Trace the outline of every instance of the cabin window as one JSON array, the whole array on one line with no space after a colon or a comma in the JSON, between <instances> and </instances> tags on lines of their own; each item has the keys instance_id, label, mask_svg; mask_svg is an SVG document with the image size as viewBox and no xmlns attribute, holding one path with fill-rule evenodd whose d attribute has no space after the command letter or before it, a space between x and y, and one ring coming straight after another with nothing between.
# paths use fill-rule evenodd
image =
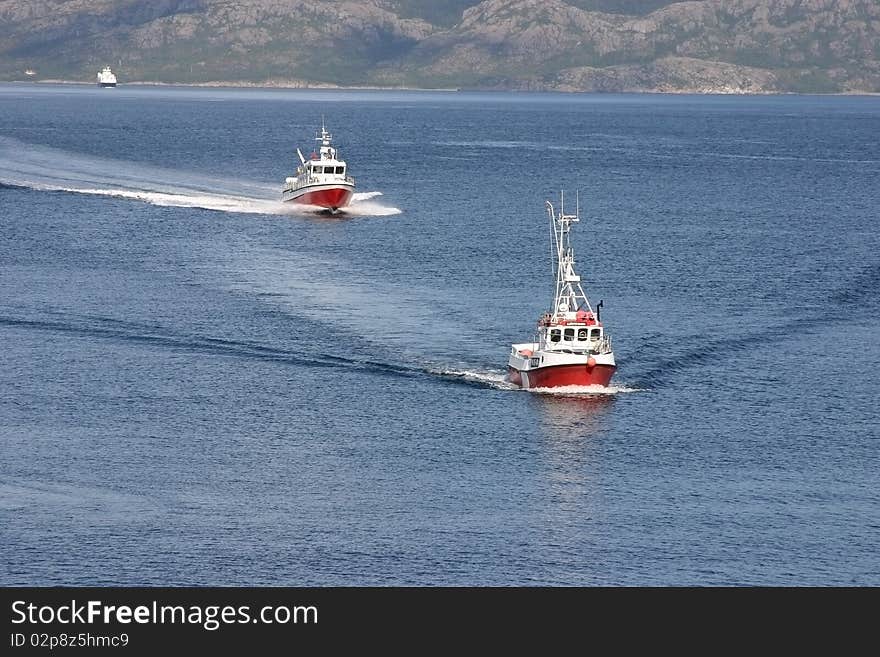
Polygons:
<instances>
[{"instance_id":1,"label":"cabin window","mask_svg":"<svg viewBox=\"0 0 880 657\"><path fill-rule=\"evenodd\" d=\"M318 166L313 166L312 168L312 172L313 174L317 174L322 173L322 167Z\"/></svg>"},{"instance_id":2,"label":"cabin window","mask_svg":"<svg viewBox=\"0 0 880 657\"><path fill-rule=\"evenodd\" d=\"M336 168L336 174L343 174L344 172L344 167L340 166L339 166L337 167Z\"/></svg>"},{"instance_id":3,"label":"cabin window","mask_svg":"<svg viewBox=\"0 0 880 657\"><path fill-rule=\"evenodd\" d=\"M601 333L600 329L591 329L591 340L596 340L600 338L600 333Z\"/></svg>"},{"instance_id":4,"label":"cabin window","mask_svg":"<svg viewBox=\"0 0 880 657\"><path fill-rule=\"evenodd\" d=\"M581 341L587 340L588 336L588 330L586 329L579 329L578 332L578 340Z\"/></svg>"},{"instance_id":5,"label":"cabin window","mask_svg":"<svg viewBox=\"0 0 880 657\"><path fill-rule=\"evenodd\" d=\"M564 336L566 341L572 341L574 338L574 329L572 328L567 328L564 332Z\"/></svg>"},{"instance_id":6,"label":"cabin window","mask_svg":"<svg viewBox=\"0 0 880 657\"><path fill-rule=\"evenodd\" d=\"M550 333L550 338L551 342L559 342L561 337L561 331L558 329L552 329Z\"/></svg>"}]
</instances>

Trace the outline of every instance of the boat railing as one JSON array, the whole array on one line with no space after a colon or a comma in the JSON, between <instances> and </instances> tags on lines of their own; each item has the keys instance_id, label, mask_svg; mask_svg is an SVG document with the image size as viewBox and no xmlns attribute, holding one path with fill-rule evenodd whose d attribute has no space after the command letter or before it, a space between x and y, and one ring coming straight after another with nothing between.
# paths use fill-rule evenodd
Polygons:
<instances>
[{"instance_id":1,"label":"boat railing","mask_svg":"<svg viewBox=\"0 0 880 657\"><path fill-rule=\"evenodd\" d=\"M296 182L292 183L290 187L291 190L296 190L309 185L325 183L329 184L336 181L329 181L323 180L323 176L309 176L301 180L297 178ZM344 182L348 184L355 185L355 180L353 177L345 175Z\"/></svg>"},{"instance_id":2,"label":"boat railing","mask_svg":"<svg viewBox=\"0 0 880 657\"><path fill-rule=\"evenodd\" d=\"M600 354L611 353L612 351L612 346L611 337L606 334L599 340L595 347L595 351Z\"/></svg>"}]
</instances>

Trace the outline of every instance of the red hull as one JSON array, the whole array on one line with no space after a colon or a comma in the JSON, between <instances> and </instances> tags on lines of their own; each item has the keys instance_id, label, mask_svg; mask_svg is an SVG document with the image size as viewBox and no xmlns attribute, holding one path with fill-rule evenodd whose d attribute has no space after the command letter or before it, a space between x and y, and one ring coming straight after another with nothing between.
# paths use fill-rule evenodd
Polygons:
<instances>
[{"instance_id":1,"label":"red hull","mask_svg":"<svg viewBox=\"0 0 880 657\"><path fill-rule=\"evenodd\" d=\"M524 373L511 367L509 369L509 379L512 383L527 388L549 388L567 386L591 386L595 385L608 386L617 367L606 365L596 365L590 368L583 364L551 366L528 370ZM523 373L528 378L527 385L523 379Z\"/></svg>"},{"instance_id":2,"label":"red hull","mask_svg":"<svg viewBox=\"0 0 880 657\"><path fill-rule=\"evenodd\" d=\"M292 199L291 202L299 203L332 209L346 207L350 202L353 195L353 190L346 188L328 188L305 193Z\"/></svg>"}]
</instances>

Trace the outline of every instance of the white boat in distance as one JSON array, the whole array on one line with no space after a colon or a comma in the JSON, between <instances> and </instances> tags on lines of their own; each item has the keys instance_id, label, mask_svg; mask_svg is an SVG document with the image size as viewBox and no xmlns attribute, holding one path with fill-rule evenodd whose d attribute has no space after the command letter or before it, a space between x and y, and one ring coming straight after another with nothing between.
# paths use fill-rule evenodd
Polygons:
<instances>
[{"instance_id":1,"label":"white boat in distance","mask_svg":"<svg viewBox=\"0 0 880 657\"><path fill-rule=\"evenodd\" d=\"M101 87L116 87L117 83L117 79L109 66L105 66L97 75L97 84Z\"/></svg>"}]
</instances>

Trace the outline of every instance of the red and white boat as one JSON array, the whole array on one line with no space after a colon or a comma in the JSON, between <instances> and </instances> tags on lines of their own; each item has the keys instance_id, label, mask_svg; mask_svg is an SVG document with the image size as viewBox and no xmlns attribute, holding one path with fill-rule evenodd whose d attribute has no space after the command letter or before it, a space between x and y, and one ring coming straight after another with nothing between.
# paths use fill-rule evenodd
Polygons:
<instances>
[{"instance_id":1,"label":"red and white boat","mask_svg":"<svg viewBox=\"0 0 880 657\"><path fill-rule=\"evenodd\" d=\"M325 208L335 213L349 204L354 194L355 180L347 174L347 166L345 161L338 159L337 149L331 145L332 136L322 124L321 134L315 140L320 142L319 151L311 153L310 159L306 159L298 148L297 153L302 164L297 168L295 176L287 177L282 192L282 201Z\"/></svg>"},{"instance_id":2,"label":"red and white boat","mask_svg":"<svg viewBox=\"0 0 880 657\"><path fill-rule=\"evenodd\" d=\"M599 311L602 301L594 310L583 290L580 277L574 270L574 255L569 236L571 224L579 222L579 214L565 215L562 202L558 214L552 205L548 200L547 209L553 232L554 262L556 281L555 295L551 309L539 319L534 342L512 344L508 365L508 377L511 382L524 388L553 388L565 386L608 386L616 367L611 340L600 320Z\"/></svg>"}]
</instances>

